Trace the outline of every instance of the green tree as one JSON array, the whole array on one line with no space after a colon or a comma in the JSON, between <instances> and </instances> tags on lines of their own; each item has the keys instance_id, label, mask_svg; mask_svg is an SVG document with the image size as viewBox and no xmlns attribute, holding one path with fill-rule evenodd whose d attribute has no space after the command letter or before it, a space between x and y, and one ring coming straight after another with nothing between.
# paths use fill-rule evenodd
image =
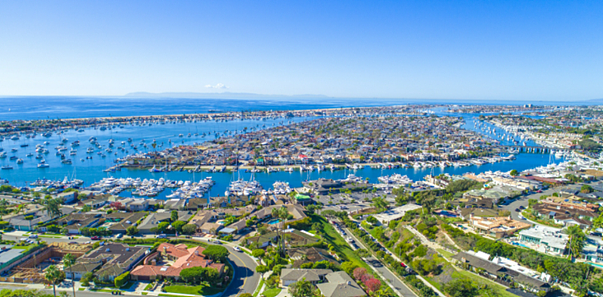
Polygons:
<instances>
[{"instance_id":1,"label":"green tree","mask_svg":"<svg viewBox=\"0 0 603 297\"><path fill-rule=\"evenodd\" d=\"M254 249L252 252L252 256L258 258L263 258L265 254L265 251L262 249Z\"/></svg>"},{"instance_id":2,"label":"green tree","mask_svg":"<svg viewBox=\"0 0 603 297\"><path fill-rule=\"evenodd\" d=\"M181 233L183 228L187 223L179 220L172 223L172 227L173 227L175 231Z\"/></svg>"},{"instance_id":3,"label":"green tree","mask_svg":"<svg viewBox=\"0 0 603 297\"><path fill-rule=\"evenodd\" d=\"M126 234L132 236L138 233L139 231L137 227L133 225L131 226L129 226L126 230Z\"/></svg>"},{"instance_id":4,"label":"green tree","mask_svg":"<svg viewBox=\"0 0 603 297\"><path fill-rule=\"evenodd\" d=\"M293 297L303 297L316 296L320 296L320 294L317 288L311 283L305 280L305 278L302 278L302 280L296 282L290 285L288 291L291 295Z\"/></svg>"},{"instance_id":5,"label":"green tree","mask_svg":"<svg viewBox=\"0 0 603 297\"><path fill-rule=\"evenodd\" d=\"M82 286L89 286L90 279L91 281L93 277L93 273L91 272L86 272L81 279L81 282Z\"/></svg>"},{"instance_id":6,"label":"green tree","mask_svg":"<svg viewBox=\"0 0 603 297\"><path fill-rule=\"evenodd\" d=\"M53 198L48 198L43 201L45 207L46 205L46 210L49 216L53 217L57 217L61 215L62 215L61 206L62 200L59 198L51 199Z\"/></svg>"},{"instance_id":7,"label":"green tree","mask_svg":"<svg viewBox=\"0 0 603 297\"><path fill-rule=\"evenodd\" d=\"M205 249L202 253L211 259L215 261L217 261L221 263L226 263L225 261L229 254L229 252L225 247L218 245L211 245L206 248Z\"/></svg>"},{"instance_id":8,"label":"green tree","mask_svg":"<svg viewBox=\"0 0 603 297\"><path fill-rule=\"evenodd\" d=\"M65 274L54 265L51 265L46 269L45 278L53 287L53 295L56 297L56 284L58 284L62 282L65 278Z\"/></svg>"},{"instance_id":9,"label":"green tree","mask_svg":"<svg viewBox=\"0 0 603 297\"><path fill-rule=\"evenodd\" d=\"M194 234L196 232L197 226L194 224L187 224L182 227L182 232L185 234Z\"/></svg>"},{"instance_id":10,"label":"green tree","mask_svg":"<svg viewBox=\"0 0 603 297\"><path fill-rule=\"evenodd\" d=\"M267 266L263 265L259 265L257 266L256 267L256 272L260 273L264 273L270 270L269 269Z\"/></svg>"},{"instance_id":11,"label":"green tree","mask_svg":"<svg viewBox=\"0 0 603 297\"><path fill-rule=\"evenodd\" d=\"M171 222L174 222L178 220L178 212L176 210L172 210L171 213Z\"/></svg>"},{"instance_id":12,"label":"green tree","mask_svg":"<svg viewBox=\"0 0 603 297\"><path fill-rule=\"evenodd\" d=\"M347 273L347 274L351 275L356 268L358 267L355 263L350 261L346 261L341 264L341 269Z\"/></svg>"},{"instance_id":13,"label":"green tree","mask_svg":"<svg viewBox=\"0 0 603 297\"><path fill-rule=\"evenodd\" d=\"M157 231L161 232L165 232L170 225L170 223L168 222L162 222L157 225Z\"/></svg>"},{"instance_id":14,"label":"green tree","mask_svg":"<svg viewBox=\"0 0 603 297\"><path fill-rule=\"evenodd\" d=\"M583 193L591 193L595 190L589 185L582 185L580 192Z\"/></svg>"},{"instance_id":15,"label":"green tree","mask_svg":"<svg viewBox=\"0 0 603 297\"><path fill-rule=\"evenodd\" d=\"M64 269L69 269L72 277L72 283L73 295L74 297L76 296L75 289L75 276L73 273L72 268L73 266L76 262L76 257L69 253L63 257L63 261Z\"/></svg>"},{"instance_id":16,"label":"green tree","mask_svg":"<svg viewBox=\"0 0 603 297\"><path fill-rule=\"evenodd\" d=\"M512 169L514 170L511 170L509 174L512 176L518 176L519 174L519 173L516 169Z\"/></svg>"},{"instance_id":17,"label":"green tree","mask_svg":"<svg viewBox=\"0 0 603 297\"><path fill-rule=\"evenodd\" d=\"M470 297L477 296L479 293L478 287L476 283L469 279L459 278L460 279L453 280L443 285L443 290L447 293L452 297Z\"/></svg>"},{"instance_id":18,"label":"green tree","mask_svg":"<svg viewBox=\"0 0 603 297\"><path fill-rule=\"evenodd\" d=\"M370 204L381 212L387 210L387 209L389 205L385 200L383 197L375 197L374 199L373 197L372 204Z\"/></svg>"},{"instance_id":19,"label":"green tree","mask_svg":"<svg viewBox=\"0 0 603 297\"><path fill-rule=\"evenodd\" d=\"M565 229L569 237L568 247L571 255L575 257L579 257L585 245L586 236L579 226L573 225Z\"/></svg>"},{"instance_id":20,"label":"green tree","mask_svg":"<svg viewBox=\"0 0 603 297\"><path fill-rule=\"evenodd\" d=\"M84 205L82 208L82 212L88 212L92 210L91 206L87 205Z\"/></svg>"}]
</instances>

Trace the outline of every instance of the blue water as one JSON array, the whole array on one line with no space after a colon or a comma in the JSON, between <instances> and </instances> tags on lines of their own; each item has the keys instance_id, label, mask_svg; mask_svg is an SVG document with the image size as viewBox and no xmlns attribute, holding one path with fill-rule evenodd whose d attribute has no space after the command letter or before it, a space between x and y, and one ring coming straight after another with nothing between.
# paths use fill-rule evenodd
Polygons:
<instances>
[{"instance_id":1,"label":"blue water","mask_svg":"<svg viewBox=\"0 0 603 297\"><path fill-rule=\"evenodd\" d=\"M277 224L281 221L277 219L275 219L268 222L269 225Z\"/></svg>"},{"instance_id":2,"label":"blue water","mask_svg":"<svg viewBox=\"0 0 603 297\"><path fill-rule=\"evenodd\" d=\"M454 100L420 99L375 99L343 98L315 98L301 99L287 98L261 99L201 99L179 98L150 98L114 97L83 97L24 96L20 97L0 97L0 120L25 120L94 117L129 116L205 113L210 110L227 111L278 110L352 107L396 105L405 104L483 104L490 105L501 104L498 101ZM597 102L531 102L537 105L580 105L597 104ZM505 104L512 105L524 105L525 101L506 101Z\"/></svg>"},{"instance_id":3,"label":"blue water","mask_svg":"<svg viewBox=\"0 0 603 297\"><path fill-rule=\"evenodd\" d=\"M143 151L153 150L150 145L148 150L144 150L139 144L142 140L150 144L154 139L165 148L172 145L199 143L214 139L214 133L222 133L227 130L232 131L241 131L245 128L266 128L287 123L280 119L275 120L244 120L224 122L214 122L182 123L146 126L126 126L105 131L89 128L83 132L69 131L60 135L54 134L48 138L38 136L32 139L22 138L16 141L5 139L0 145L10 156L14 155L25 160L23 165L7 158L0 160L0 166L11 164L15 169L0 171L0 177L7 179L13 184L22 186L41 178L61 180L65 177L83 179L86 186L105 177L122 177L145 178L198 181L210 175L217 182L208 195L213 196L223 195L231 181L238 178L251 179L252 173L239 172L233 173L195 173L181 172L151 173L146 170L133 170L123 169L117 172L108 173L101 171L113 165L116 159L135 152L130 148L127 154L115 149L104 158L92 153L92 159L85 159L90 137L95 136L101 144L106 147L110 138L114 139L116 146L130 138ZM27 97L20 101L8 98L0 98L0 105L7 110L0 113L0 119L31 119L60 116L65 119L69 117L168 114L204 112L210 109L225 111L231 110L290 109L371 105L383 105L390 102L372 101L368 104L362 104L357 101L343 102L328 100L321 102L313 101L309 103L289 101L190 99L122 99L108 98L101 100L94 98ZM405 175L414 180L421 180L425 175L442 173L461 174L468 172L523 170L549 164L551 160L549 155L531 154L517 154L517 160L479 166L424 169L372 169L368 167L355 171L348 170L313 172L278 172L252 174L265 188L270 188L275 181L288 181L292 187L300 187L303 181L324 178L341 179L352 173L376 183L379 176L397 173ZM68 145L78 139L81 143L76 156L66 156L73 160L73 165L62 164L54 148L59 145L61 138L68 138ZM50 153L44 157L51 168L37 169L38 159L24 156L29 152L33 153L36 145L46 141L51 142L47 147ZM475 114L451 114L436 110L437 115L462 116L466 121L462 128L481 132L472 125L477 119ZM185 137L189 133L209 133L206 137L197 136ZM172 191L166 190L157 197L162 199ZM292 118L293 123L313 118ZM25 149L19 146L23 144L29 144ZM18 149L16 153L9 152L13 148ZM512 144L505 140L501 144ZM184 133L183 139L177 136ZM536 145L532 141L527 145ZM124 196L130 195L125 191Z\"/></svg>"}]
</instances>

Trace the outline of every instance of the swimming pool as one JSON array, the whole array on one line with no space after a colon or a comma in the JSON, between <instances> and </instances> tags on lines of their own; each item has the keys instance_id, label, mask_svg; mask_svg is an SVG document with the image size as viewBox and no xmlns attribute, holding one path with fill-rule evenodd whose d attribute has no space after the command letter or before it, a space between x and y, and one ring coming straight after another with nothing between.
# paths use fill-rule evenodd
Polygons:
<instances>
[{"instance_id":1,"label":"swimming pool","mask_svg":"<svg viewBox=\"0 0 603 297\"><path fill-rule=\"evenodd\" d=\"M272 225L275 224L276 224L282 221L279 219L274 219L270 221L266 224Z\"/></svg>"},{"instance_id":2,"label":"swimming pool","mask_svg":"<svg viewBox=\"0 0 603 297\"><path fill-rule=\"evenodd\" d=\"M603 265L590 262L586 262L589 264L598 268L603 269Z\"/></svg>"},{"instance_id":3,"label":"swimming pool","mask_svg":"<svg viewBox=\"0 0 603 297\"><path fill-rule=\"evenodd\" d=\"M531 248L523 244L516 242L512 242L513 245L515 245L530 249Z\"/></svg>"}]
</instances>

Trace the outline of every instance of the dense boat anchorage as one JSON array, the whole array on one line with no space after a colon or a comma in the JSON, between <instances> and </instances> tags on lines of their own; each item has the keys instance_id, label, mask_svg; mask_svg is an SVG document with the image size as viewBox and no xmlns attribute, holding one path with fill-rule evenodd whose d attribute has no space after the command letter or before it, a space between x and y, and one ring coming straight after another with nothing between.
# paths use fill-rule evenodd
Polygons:
<instances>
[{"instance_id":1,"label":"dense boat anchorage","mask_svg":"<svg viewBox=\"0 0 603 297\"><path fill-rule=\"evenodd\" d=\"M89 189L109 194L116 195L128 190L133 190L131 195L139 196L154 197L168 188L178 189L166 197L171 199L178 198L201 198L206 194L215 183L210 176L197 182L166 180L163 177L157 180L153 179L127 178L116 178L110 177L105 178L98 182L92 184Z\"/></svg>"}]
</instances>

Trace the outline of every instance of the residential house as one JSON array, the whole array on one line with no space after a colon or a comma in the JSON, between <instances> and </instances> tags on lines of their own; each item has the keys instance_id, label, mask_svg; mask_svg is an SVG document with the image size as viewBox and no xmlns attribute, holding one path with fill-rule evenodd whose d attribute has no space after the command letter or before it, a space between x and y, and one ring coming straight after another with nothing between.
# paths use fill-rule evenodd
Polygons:
<instances>
[{"instance_id":1,"label":"residential house","mask_svg":"<svg viewBox=\"0 0 603 297\"><path fill-rule=\"evenodd\" d=\"M568 235L562 233L560 229L553 228L540 225L536 225L529 229L521 230L519 233L520 242L540 252L556 255L565 255L567 243L569 239Z\"/></svg>"},{"instance_id":2,"label":"residential house","mask_svg":"<svg viewBox=\"0 0 603 297\"><path fill-rule=\"evenodd\" d=\"M80 234L80 229L85 227L90 228L96 227L100 222L102 218L101 214L91 213L73 213L56 221L61 228L66 228L69 234Z\"/></svg>"},{"instance_id":3,"label":"residential house","mask_svg":"<svg viewBox=\"0 0 603 297\"><path fill-rule=\"evenodd\" d=\"M367 296L363 289L344 271L337 271L325 275L327 282L323 283L317 284L318 289L320 290L323 296L328 297L356 297Z\"/></svg>"},{"instance_id":4,"label":"residential house","mask_svg":"<svg viewBox=\"0 0 603 297\"><path fill-rule=\"evenodd\" d=\"M138 266L132 270L131 275L132 279L140 281L153 281L159 278L171 278L175 280L180 280L180 273L183 269L195 267L201 267L205 268L209 267L215 269L222 275L224 271L225 264L217 263L203 255L205 248L200 246L188 248L185 244L174 245L169 243L162 243L158 248L156 252L145 258L142 265ZM166 265L168 261L173 262L169 265Z\"/></svg>"},{"instance_id":5,"label":"residential house","mask_svg":"<svg viewBox=\"0 0 603 297\"><path fill-rule=\"evenodd\" d=\"M333 271L329 269L281 269L281 286L288 286L303 279L315 285L325 280L325 276Z\"/></svg>"},{"instance_id":6,"label":"residential house","mask_svg":"<svg viewBox=\"0 0 603 297\"><path fill-rule=\"evenodd\" d=\"M97 268L99 268L94 274L98 279L105 281L113 281L115 277L120 275L127 271L130 271L149 251L149 247L138 247L117 243L105 243L96 249L84 255L77 259L76 264L72 269L76 278L81 278L85 273L90 272Z\"/></svg>"},{"instance_id":7,"label":"residential house","mask_svg":"<svg viewBox=\"0 0 603 297\"><path fill-rule=\"evenodd\" d=\"M481 232L496 238L501 238L510 236L516 232L525 229L530 228L531 224L519 221L514 220L510 217L482 217L470 215L469 221L476 231Z\"/></svg>"},{"instance_id":8,"label":"residential house","mask_svg":"<svg viewBox=\"0 0 603 297\"><path fill-rule=\"evenodd\" d=\"M475 272L504 284L508 286L513 282L515 283L524 289L535 293L542 291L548 292L551 288L550 284L540 279L526 275L515 270L510 269L511 265L499 265L499 264L488 260L489 255L484 253L487 257L481 257L477 254L473 252L460 252L452 257L452 259L460 263L470 270L474 270Z\"/></svg>"}]
</instances>

